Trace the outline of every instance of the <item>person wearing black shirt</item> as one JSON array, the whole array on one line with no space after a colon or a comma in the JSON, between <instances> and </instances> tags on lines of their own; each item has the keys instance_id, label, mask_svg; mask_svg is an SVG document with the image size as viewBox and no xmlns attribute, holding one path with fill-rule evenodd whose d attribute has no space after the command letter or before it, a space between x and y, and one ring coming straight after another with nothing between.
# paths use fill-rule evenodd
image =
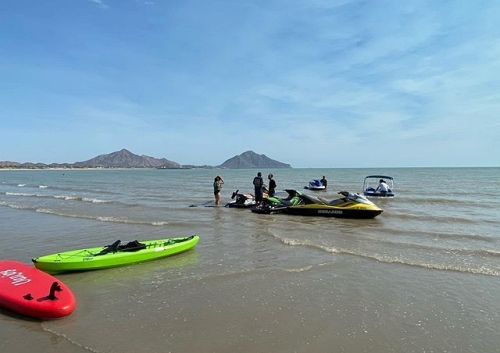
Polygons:
<instances>
[{"instance_id":1,"label":"person wearing black shirt","mask_svg":"<svg viewBox=\"0 0 500 353\"><path fill-rule=\"evenodd\" d=\"M273 178L273 174L270 173L268 176L269 181L268 194L269 197L273 197L275 194L276 183L274 179Z\"/></svg>"},{"instance_id":2,"label":"person wearing black shirt","mask_svg":"<svg viewBox=\"0 0 500 353\"><path fill-rule=\"evenodd\" d=\"M327 181L324 175L321 180L320 180L323 186L325 186L326 189L327 186Z\"/></svg>"}]
</instances>

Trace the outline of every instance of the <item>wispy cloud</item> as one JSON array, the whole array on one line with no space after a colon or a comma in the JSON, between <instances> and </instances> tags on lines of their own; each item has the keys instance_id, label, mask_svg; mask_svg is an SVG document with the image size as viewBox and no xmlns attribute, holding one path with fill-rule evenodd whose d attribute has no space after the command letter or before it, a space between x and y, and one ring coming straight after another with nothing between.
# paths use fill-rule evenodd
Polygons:
<instances>
[{"instance_id":1,"label":"wispy cloud","mask_svg":"<svg viewBox=\"0 0 500 353\"><path fill-rule=\"evenodd\" d=\"M104 9L108 9L110 7L101 0L88 0L91 2L97 4L100 8Z\"/></svg>"},{"instance_id":2,"label":"wispy cloud","mask_svg":"<svg viewBox=\"0 0 500 353\"><path fill-rule=\"evenodd\" d=\"M155 5L155 2L151 1L143 0L136 0L136 4L137 3L149 6Z\"/></svg>"}]
</instances>

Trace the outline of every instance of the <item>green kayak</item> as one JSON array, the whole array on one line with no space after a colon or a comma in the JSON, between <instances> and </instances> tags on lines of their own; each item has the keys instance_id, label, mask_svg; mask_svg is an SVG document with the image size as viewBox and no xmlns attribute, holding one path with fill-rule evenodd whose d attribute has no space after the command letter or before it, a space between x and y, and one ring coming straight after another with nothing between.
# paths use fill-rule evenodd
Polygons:
<instances>
[{"instance_id":1,"label":"green kayak","mask_svg":"<svg viewBox=\"0 0 500 353\"><path fill-rule=\"evenodd\" d=\"M153 260L173 255L190 250L196 245L199 240L199 235L191 235L193 236L142 241L135 240L122 245L119 239L113 244L102 247L74 250L32 258L35 267L46 272L51 274L71 271L81 271L102 269L120 266Z\"/></svg>"}]
</instances>

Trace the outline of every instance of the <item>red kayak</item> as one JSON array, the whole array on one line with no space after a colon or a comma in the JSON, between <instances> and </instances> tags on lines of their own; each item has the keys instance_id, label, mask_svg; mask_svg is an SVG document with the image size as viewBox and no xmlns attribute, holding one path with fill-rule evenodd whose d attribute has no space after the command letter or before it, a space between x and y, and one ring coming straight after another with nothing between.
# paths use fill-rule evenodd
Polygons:
<instances>
[{"instance_id":1,"label":"red kayak","mask_svg":"<svg viewBox=\"0 0 500 353\"><path fill-rule=\"evenodd\" d=\"M76 305L76 301L74 295L66 285L56 278L36 268L17 261L0 260L0 306L17 313L31 317L42 319L55 319L64 317L72 313Z\"/></svg>"}]
</instances>

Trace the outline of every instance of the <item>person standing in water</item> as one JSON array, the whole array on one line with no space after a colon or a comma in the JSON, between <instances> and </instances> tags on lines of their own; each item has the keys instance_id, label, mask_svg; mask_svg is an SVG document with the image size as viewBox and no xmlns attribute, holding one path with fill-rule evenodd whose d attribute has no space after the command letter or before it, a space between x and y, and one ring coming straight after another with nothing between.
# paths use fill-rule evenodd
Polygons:
<instances>
[{"instance_id":1,"label":"person standing in water","mask_svg":"<svg viewBox=\"0 0 500 353\"><path fill-rule=\"evenodd\" d=\"M324 175L320 181L325 188L327 187L327 181Z\"/></svg>"},{"instance_id":2,"label":"person standing in water","mask_svg":"<svg viewBox=\"0 0 500 353\"><path fill-rule=\"evenodd\" d=\"M259 205L261 204L263 197L263 189L264 183L261 172L258 172L256 177L254 177L253 181L255 197L256 204Z\"/></svg>"},{"instance_id":3,"label":"person standing in water","mask_svg":"<svg viewBox=\"0 0 500 353\"><path fill-rule=\"evenodd\" d=\"M222 186L224 183L224 182L220 175L217 175L214 179L213 187L214 189L215 205L218 205L219 203L220 197L220 193Z\"/></svg>"},{"instance_id":4,"label":"person standing in water","mask_svg":"<svg viewBox=\"0 0 500 353\"><path fill-rule=\"evenodd\" d=\"M276 183L274 179L273 178L273 174L270 173L268 176L269 181L268 192L268 196L270 197L274 197L275 193Z\"/></svg>"}]
</instances>

